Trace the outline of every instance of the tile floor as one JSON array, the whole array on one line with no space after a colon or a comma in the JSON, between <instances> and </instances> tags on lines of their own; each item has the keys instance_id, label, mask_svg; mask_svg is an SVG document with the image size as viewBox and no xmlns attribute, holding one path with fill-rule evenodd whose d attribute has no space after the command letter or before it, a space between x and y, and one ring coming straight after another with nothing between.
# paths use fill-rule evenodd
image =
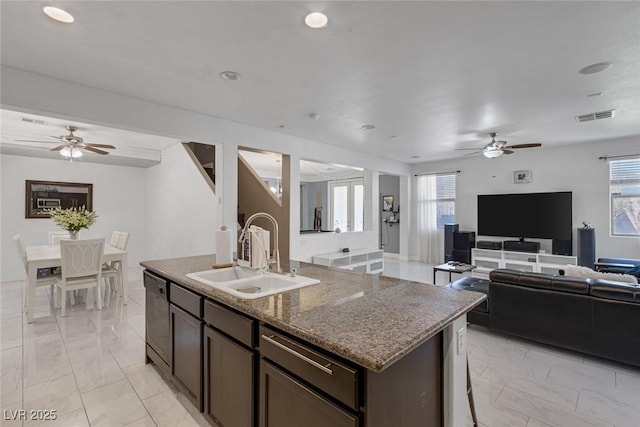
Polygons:
<instances>
[{"instance_id":1,"label":"tile floor","mask_svg":"<svg viewBox=\"0 0 640 427\"><path fill-rule=\"evenodd\" d=\"M207 423L154 367L144 363L144 293L140 267L134 267L129 274L129 303L125 306L120 299L111 299L103 310L86 309L83 303L69 308L65 319L51 313L49 294L44 290L37 290L36 322L27 324L23 315L23 282L0 283L0 355L1 375L0 426L29 426L39 424L49 426L195 426ZM468 335L468 346L474 393L480 424L484 427L516 426L531 427L580 427L585 426L636 427L640 424L640 371L600 360L503 336L472 326ZM415 262L406 263L390 260L385 274L406 279L430 282L432 278L431 266ZM12 421L10 410L56 409L57 420L48 422ZM443 273L438 280L446 280Z\"/></svg>"}]
</instances>

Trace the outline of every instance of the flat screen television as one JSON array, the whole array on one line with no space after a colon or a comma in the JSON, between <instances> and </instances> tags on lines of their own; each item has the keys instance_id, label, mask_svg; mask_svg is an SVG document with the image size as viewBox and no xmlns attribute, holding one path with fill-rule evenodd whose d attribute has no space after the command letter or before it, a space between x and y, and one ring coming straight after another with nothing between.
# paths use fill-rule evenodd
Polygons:
<instances>
[{"instance_id":1,"label":"flat screen television","mask_svg":"<svg viewBox=\"0 0 640 427\"><path fill-rule=\"evenodd\" d=\"M478 215L478 234L488 236L568 240L572 240L572 192L550 192L546 193L529 193L482 195L477 195Z\"/></svg>"}]
</instances>

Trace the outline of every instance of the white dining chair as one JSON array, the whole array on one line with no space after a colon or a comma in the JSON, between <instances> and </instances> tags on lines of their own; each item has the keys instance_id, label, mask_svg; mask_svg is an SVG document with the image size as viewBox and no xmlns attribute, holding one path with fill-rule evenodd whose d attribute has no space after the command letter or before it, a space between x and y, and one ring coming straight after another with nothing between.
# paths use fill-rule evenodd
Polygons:
<instances>
[{"instance_id":1,"label":"white dining chair","mask_svg":"<svg viewBox=\"0 0 640 427\"><path fill-rule=\"evenodd\" d=\"M105 286L106 290L115 290L116 293L121 294L123 293L123 285L120 280L121 274L120 267L121 269L121 262L116 260L106 264L103 267L102 275L105 281ZM128 244L129 232L113 231L110 241L110 245L122 250L126 250Z\"/></svg>"},{"instance_id":2,"label":"white dining chair","mask_svg":"<svg viewBox=\"0 0 640 427\"><path fill-rule=\"evenodd\" d=\"M60 240L61 256L61 277L56 280L56 286L60 288L61 292L61 315L63 318L66 314L66 301L67 291L83 289L89 289L95 287L94 296L98 310L102 309L101 283L102 277L102 264L104 249L104 239L93 239L89 240Z\"/></svg>"},{"instance_id":3,"label":"white dining chair","mask_svg":"<svg viewBox=\"0 0 640 427\"><path fill-rule=\"evenodd\" d=\"M59 245L60 240L66 239L70 239L70 237L69 232L65 231L49 231L48 233L49 241L49 245L53 246L58 245Z\"/></svg>"},{"instance_id":4,"label":"white dining chair","mask_svg":"<svg viewBox=\"0 0 640 427\"><path fill-rule=\"evenodd\" d=\"M36 289L39 287L50 287L51 297L53 300L53 287L56 282L57 278L59 278L61 274L50 274L43 277L36 278ZM25 271L28 277L28 268L26 254L24 244L20 235L21 234L16 234L12 238L16 246L16 248L23 264ZM27 300L30 293L26 292L25 307L29 306ZM46 270L51 270L49 269L42 269L43 271Z\"/></svg>"}]
</instances>

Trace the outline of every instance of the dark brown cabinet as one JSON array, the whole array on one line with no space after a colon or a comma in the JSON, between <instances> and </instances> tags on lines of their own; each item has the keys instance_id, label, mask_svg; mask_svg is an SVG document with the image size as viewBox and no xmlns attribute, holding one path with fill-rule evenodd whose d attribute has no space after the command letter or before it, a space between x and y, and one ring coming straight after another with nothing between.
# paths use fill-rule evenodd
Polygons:
<instances>
[{"instance_id":1,"label":"dark brown cabinet","mask_svg":"<svg viewBox=\"0 0 640 427\"><path fill-rule=\"evenodd\" d=\"M246 348L210 327L206 326L204 330L204 376L205 416L222 427L254 427L254 400L255 356L254 351Z\"/></svg>"},{"instance_id":2,"label":"dark brown cabinet","mask_svg":"<svg viewBox=\"0 0 640 427\"><path fill-rule=\"evenodd\" d=\"M154 363L213 425L220 427L385 427L443 426L442 333L438 334L416 348L382 372L373 372L275 326L261 322L242 311L204 297L200 294L145 270L144 281L146 292L146 338L147 360Z\"/></svg>"},{"instance_id":3,"label":"dark brown cabinet","mask_svg":"<svg viewBox=\"0 0 640 427\"><path fill-rule=\"evenodd\" d=\"M202 321L172 303L170 307L171 343L171 350L172 358L171 365L173 380L178 387L194 405L198 410L202 411Z\"/></svg>"},{"instance_id":4,"label":"dark brown cabinet","mask_svg":"<svg viewBox=\"0 0 640 427\"><path fill-rule=\"evenodd\" d=\"M280 369L263 359L260 364L260 427L298 427L303 426L326 427L356 427L360 424L357 417L341 408L303 383L289 375Z\"/></svg>"}]
</instances>

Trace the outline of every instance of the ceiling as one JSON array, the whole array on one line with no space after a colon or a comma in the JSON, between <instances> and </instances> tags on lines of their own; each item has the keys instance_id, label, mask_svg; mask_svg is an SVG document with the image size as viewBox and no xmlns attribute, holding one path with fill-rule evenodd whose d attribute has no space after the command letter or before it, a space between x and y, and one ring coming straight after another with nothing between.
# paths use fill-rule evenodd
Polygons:
<instances>
[{"instance_id":1,"label":"ceiling","mask_svg":"<svg viewBox=\"0 0 640 427\"><path fill-rule=\"evenodd\" d=\"M58 151L49 151L61 144L56 137L69 134L64 126L70 125L75 126L79 129L74 134L81 137L88 143L110 144L116 147L114 150L108 149L109 155L102 155L89 152L84 152L82 157L73 161L111 164L140 167L148 167L161 163L161 150L181 142L176 139L98 126L74 121L55 118L6 110L0 110L0 120L2 124L0 132L0 153L5 154L60 159L64 159ZM50 142L22 142L18 140L48 141Z\"/></svg>"},{"instance_id":2,"label":"ceiling","mask_svg":"<svg viewBox=\"0 0 640 427\"><path fill-rule=\"evenodd\" d=\"M59 3L76 18L73 24L59 24L43 15L40 2L1 1L1 44L2 64L77 83L335 145L411 163L463 156L456 148L481 147L489 142L488 132L495 131L510 144L541 142L544 150L552 146L640 136L640 2L492 2L385 1L283 2L206 1L136 2L68 1ZM314 31L302 24L306 13L320 10L329 16L328 27ZM577 124L574 116L616 108L616 117ZM584 76L577 72L585 66L605 61L614 63L610 70ZM237 81L222 80L218 74L229 69L242 75ZM369 123L376 129L362 130Z\"/></svg>"}]
</instances>

